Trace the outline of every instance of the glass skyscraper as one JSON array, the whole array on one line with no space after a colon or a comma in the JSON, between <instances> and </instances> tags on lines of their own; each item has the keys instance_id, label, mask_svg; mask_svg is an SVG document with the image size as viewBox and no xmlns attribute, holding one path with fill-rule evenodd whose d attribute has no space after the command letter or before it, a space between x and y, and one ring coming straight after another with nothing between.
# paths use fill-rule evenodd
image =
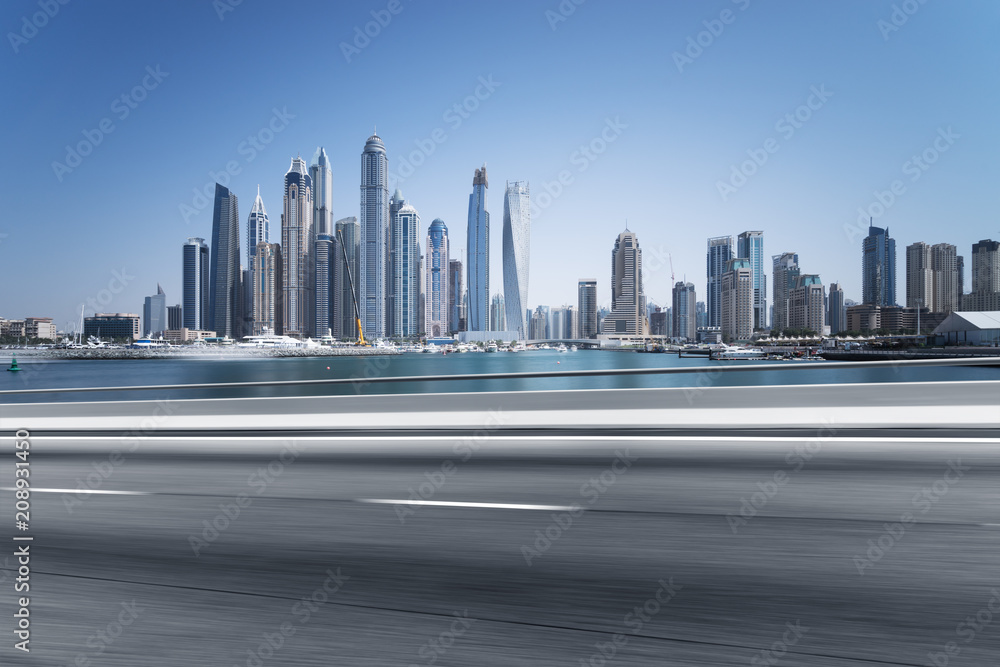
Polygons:
<instances>
[{"instance_id":1,"label":"glass skyscraper","mask_svg":"<svg viewBox=\"0 0 1000 667\"><path fill-rule=\"evenodd\" d=\"M165 294L161 286L157 283L157 294L145 297L142 324L144 333L151 336L159 334L168 329L167 322L167 308Z\"/></svg>"},{"instance_id":2,"label":"glass skyscraper","mask_svg":"<svg viewBox=\"0 0 1000 667\"><path fill-rule=\"evenodd\" d=\"M800 269L798 265L798 257L796 253L787 252L772 257L772 267L773 307L772 330L780 332L790 327L790 294L800 273Z\"/></svg>"},{"instance_id":3,"label":"glass skyscraper","mask_svg":"<svg viewBox=\"0 0 1000 667\"><path fill-rule=\"evenodd\" d=\"M612 310L603 322L603 334L611 334L646 335L646 308L642 282L642 253L635 233L625 230L616 240L612 255Z\"/></svg>"},{"instance_id":4,"label":"glass skyscraper","mask_svg":"<svg viewBox=\"0 0 1000 667\"><path fill-rule=\"evenodd\" d=\"M448 330L449 281L447 276L449 265L449 244L447 227L441 219L435 219L429 227L426 239L425 276L425 332L428 337L439 337L445 335Z\"/></svg>"},{"instance_id":5,"label":"glass skyscraper","mask_svg":"<svg viewBox=\"0 0 1000 667\"><path fill-rule=\"evenodd\" d=\"M256 253L258 243L269 243L269 219L260 194L259 185L258 190L251 210L248 216L248 261L247 266L253 267L253 258Z\"/></svg>"},{"instance_id":6,"label":"glass skyscraper","mask_svg":"<svg viewBox=\"0 0 1000 667\"><path fill-rule=\"evenodd\" d=\"M419 251L417 239L419 224L419 215L416 209L404 200L397 189L399 205L392 207L393 211L390 236L392 240L391 283L390 319L392 326L390 335L394 337L413 337L418 335L417 311L420 288L419 281Z\"/></svg>"},{"instance_id":7,"label":"glass skyscraper","mask_svg":"<svg viewBox=\"0 0 1000 667\"><path fill-rule=\"evenodd\" d=\"M284 210L282 218L283 322L285 335L300 337L311 335L314 330L314 276L315 272L313 251L314 231L312 223L313 203L312 180L308 173L305 161L297 157L292 159L290 167L284 178Z\"/></svg>"},{"instance_id":8,"label":"glass skyscraper","mask_svg":"<svg viewBox=\"0 0 1000 667\"><path fill-rule=\"evenodd\" d=\"M868 236L863 239L863 278L862 283L863 303L868 305L885 306L896 306L895 240L890 237L888 229L870 226Z\"/></svg>"},{"instance_id":9,"label":"glass skyscraper","mask_svg":"<svg viewBox=\"0 0 1000 667\"><path fill-rule=\"evenodd\" d=\"M189 237L183 247L183 270L182 317L183 327L193 330L208 330L209 324L209 285L210 263L209 249L203 238L195 237Z\"/></svg>"},{"instance_id":10,"label":"glass skyscraper","mask_svg":"<svg viewBox=\"0 0 1000 667\"><path fill-rule=\"evenodd\" d=\"M449 264L449 333L454 333L463 330L464 316L464 305L462 296L463 292L463 269L461 260L450 259Z\"/></svg>"},{"instance_id":11,"label":"glass skyscraper","mask_svg":"<svg viewBox=\"0 0 1000 667\"><path fill-rule=\"evenodd\" d=\"M310 176L313 188L313 204L312 221L315 238L313 247L314 281L314 322L313 331L315 336L321 337L332 331L333 325L332 320L334 307L333 290L333 223L331 210L332 192L332 175L327 155L322 147L316 149L310 169Z\"/></svg>"},{"instance_id":12,"label":"glass skyscraper","mask_svg":"<svg viewBox=\"0 0 1000 667\"><path fill-rule=\"evenodd\" d=\"M360 264L360 228L357 218L352 216L337 221L335 225L334 270L334 283L333 334L335 338L354 339L358 337L355 314L354 297L352 293L351 280L357 281L358 271ZM356 281L353 287L357 288Z\"/></svg>"},{"instance_id":13,"label":"glass skyscraper","mask_svg":"<svg viewBox=\"0 0 1000 667\"><path fill-rule=\"evenodd\" d=\"M523 181L507 182L504 199L503 240L503 278L506 321L506 330L517 332L519 339L524 340L528 334L528 323L524 320L527 298L529 267L530 231L530 194L528 182Z\"/></svg>"},{"instance_id":14,"label":"glass skyscraper","mask_svg":"<svg viewBox=\"0 0 1000 667\"><path fill-rule=\"evenodd\" d=\"M356 281L359 292L358 296L364 336L374 339L384 336L386 332L386 310L389 215L389 195L387 181L387 159L386 150L381 138L374 134L367 139L362 155L360 222L361 263Z\"/></svg>"},{"instance_id":15,"label":"glass skyscraper","mask_svg":"<svg viewBox=\"0 0 1000 667\"><path fill-rule=\"evenodd\" d=\"M580 338L596 338L598 331L597 290L597 281L593 279L578 279L578 334Z\"/></svg>"},{"instance_id":16,"label":"glass skyscraper","mask_svg":"<svg viewBox=\"0 0 1000 667\"><path fill-rule=\"evenodd\" d=\"M212 327L217 336L226 336L236 339L242 335L240 277L238 199L228 188L216 183L214 204L209 293L209 309L212 320Z\"/></svg>"},{"instance_id":17,"label":"glass skyscraper","mask_svg":"<svg viewBox=\"0 0 1000 667\"><path fill-rule=\"evenodd\" d=\"M697 303L694 283L678 281L674 286L672 292L672 335L677 338L684 339L692 342L696 341L697 315Z\"/></svg>"},{"instance_id":18,"label":"glass skyscraper","mask_svg":"<svg viewBox=\"0 0 1000 667\"><path fill-rule=\"evenodd\" d=\"M708 238L707 267L707 301L708 327L721 327L721 286L722 276L725 272L728 261L733 258L733 245L731 236Z\"/></svg>"},{"instance_id":19,"label":"glass skyscraper","mask_svg":"<svg viewBox=\"0 0 1000 667\"><path fill-rule=\"evenodd\" d=\"M753 329L766 329L768 309L767 302L767 275L764 264L763 231L745 231L737 237L737 257L749 259L753 285Z\"/></svg>"},{"instance_id":20,"label":"glass skyscraper","mask_svg":"<svg viewBox=\"0 0 1000 667\"><path fill-rule=\"evenodd\" d=\"M488 331L488 314L490 296L489 249L489 214L487 210L488 181L485 165L481 168L475 170L473 182L473 191L469 198L467 238L467 288L468 300L467 327L469 331Z\"/></svg>"}]
</instances>

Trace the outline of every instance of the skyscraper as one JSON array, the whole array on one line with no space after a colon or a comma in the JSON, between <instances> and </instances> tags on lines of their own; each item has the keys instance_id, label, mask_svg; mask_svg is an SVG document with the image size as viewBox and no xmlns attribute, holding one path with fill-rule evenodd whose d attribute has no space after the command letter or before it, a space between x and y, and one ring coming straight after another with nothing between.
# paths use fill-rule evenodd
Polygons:
<instances>
[{"instance_id":1,"label":"skyscraper","mask_svg":"<svg viewBox=\"0 0 1000 667\"><path fill-rule=\"evenodd\" d=\"M825 297L824 288L818 275L812 274L802 274L795 277L795 281L789 292L789 323L788 328L809 330L821 335L825 322L825 309L824 305Z\"/></svg>"},{"instance_id":2,"label":"skyscraper","mask_svg":"<svg viewBox=\"0 0 1000 667\"><path fill-rule=\"evenodd\" d=\"M207 330L210 325L209 308L209 295L210 255L208 246L202 238L190 237L183 246L183 284L182 305L183 327L194 330Z\"/></svg>"},{"instance_id":3,"label":"skyscraper","mask_svg":"<svg viewBox=\"0 0 1000 667\"><path fill-rule=\"evenodd\" d=\"M505 298L503 293L498 293L493 295L491 300L489 328L490 331L507 331L506 327Z\"/></svg>"},{"instance_id":4,"label":"skyscraper","mask_svg":"<svg viewBox=\"0 0 1000 667\"><path fill-rule=\"evenodd\" d=\"M353 286L357 289L357 278L361 260L360 243L360 226L357 218L352 216L337 221L335 225L334 270L334 282L333 337L340 339L354 339L358 337L355 310L354 297L352 293L351 280L355 281Z\"/></svg>"},{"instance_id":5,"label":"skyscraper","mask_svg":"<svg viewBox=\"0 0 1000 667\"><path fill-rule=\"evenodd\" d=\"M462 330L461 324L464 319L462 293L463 295L463 281L462 262L459 260L451 259L449 262L449 271L448 275L449 289L449 324L448 329L449 333L455 333Z\"/></svg>"},{"instance_id":6,"label":"skyscraper","mask_svg":"<svg viewBox=\"0 0 1000 667\"><path fill-rule=\"evenodd\" d=\"M847 330L846 323L846 308L843 290L838 283L831 283L829 291L827 322L830 327L830 334L832 335Z\"/></svg>"},{"instance_id":7,"label":"skyscraper","mask_svg":"<svg viewBox=\"0 0 1000 667\"><path fill-rule=\"evenodd\" d=\"M167 321L168 319L167 328L169 330L180 330L183 326L183 312L181 304L170 306L167 307Z\"/></svg>"},{"instance_id":8,"label":"skyscraper","mask_svg":"<svg viewBox=\"0 0 1000 667\"><path fill-rule=\"evenodd\" d=\"M262 242L256 246L253 259L252 280L253 306L253 320L252 331L253 335L263 335L266 329L275 334L283 334L282 318L283 314L282 302L283 296L282 283L283 275L280 245Z\"/></svg>"},{"instance_id":9,"label":"skyscraper","mask_svg":"<svg viewBox=\"0 0 1000 667\"><path fill-rule=\"evenodd\" d=\"M896 306L895 240L890 237L888 229L878 228L870 225L868 236L863 239L863 273L862 288L864 304L880 306Z\"/></svg>"},{"instance_id":10,"label":"skyscraper","mask_svg":"<svg viewBox=\"0 0 1000 667\"><path fill-rule=\"evenodd\" d=\"M441 219L435 219L429 227L426 239L425 274L425 316L426 320L425 329L427 337L441 337L447 333L448 325L448 290L449 244L447 227Z\"/></svg>"},{"instance_id":11,"label":"skyscraper","mask_svg":"<svg viewBox=\"0 0 1000 667\"><path fill-rule=\"evenodd\" d=\"M733 258L733 245L731 236L708 238L707 267L707 302L708 326L715 327L721 327L721 283L722 275L725 271L727 262Z\"/></svg>"},{"instance_id":12,"label":"skyscraper","mask_svg":"<svg viewBox=\"0 0 1000 667\"><path fill-rule=\"evenodd\" d=\"M642 253L635 233L626 230L617 237L612 254L612 310L603 323L603 334L625 334L642 336L646 335L646 314L645 299L642 283Z\"/></svg>"},{"instance_id":13,"label":"skyscraper","mask_svg":"<svg viewBox=\"0 0 1000 667\"><path fill-rule=\"evenodd\" d=\"M773 314L772 329L780 332L790 327L789 303L790 293L800 272L798 264L798 254L786 252L772 257L773 269L772 279L773 297Z\"/></svg>"},{"instance_id":14,"label":"skyscraper","mask_svg":"<svg viewBox=\"0 0 1000 667\"><path fill-rule=\"evenodd\" d=\"M157 291L155 295L145 297L144 301L143 320L143 331L148 335L153 336L161 334L168 329L167 322L167 308L165 294L161 286L157 283Z\"/></svg>"},{"instance_id":15,"label":"skyscraper","mask_svg":"<svg viewBox=\"0 0 1000 667\"><path fill-rule=\"evenodd\" d=\"M265 243L269 242L269 219L260 194L259 185L258 186L258 191L249 215L247 223L248 227L248 261L247 266L252 268L254 263L252 261L259 243Z\"/></svg>"},{"instance_id":16,"label":"skyscraper","mask_svg":"<svg viewBox=\"0 0 1000 667\"><path fill-rule=\"evenodd\" d=\"M577 308L578 318L578 334L580 338L596 338L598 331L597 304L597 281L593 279L579 279L578 284L578 304Z\"/></svg>"},{"instance_id":17,"label":"skyscraper","mask_svg":"<svg viewBox=\"0 0 1000 667\"><path fill-rule=\"evenodd\" d=\"M753 271L750 260L746 258L736 258L728 261L721 283L721 333L725 342L749 340L752 335L754 326L754 302Z\"/></svg>"},{"instance_id":18,"label":"skyscraper","mask_svg":"<svg viewBox=\"0 0 1000 667\"><path fill-rule=\"evenodd\" d=\"M314 320L313 332L316 337L326 335L333 327L333 256L334 246L333 239L332 198L332 174L327 155L322 147L316 149L309 172L313 190L313 200L312 223L315 239L312 254L314 282L313 286L314 302L313 310Z\"/></svg>"},{"instance_id":19,"label":"skyscraper","mask_svg":"<svg viewBox=\"0 0 1000 667\"><path fill-rule=\"evenodd\" d=\"M753 329L765 329L767 325L768 306L767 301L767 275L764 262L763 231L745 231L738 236L737 243L737 257L749 259L753 279Z\"/></svg>"},{"instance_id":20,"label":"skyscraper","mask_svg":"<svg viewBox=\"0 0 1000 667\"><path fill-rule=\"evenodd\" d=\"M529 257L530 221L530 193L528 183L523 181L507 182L504 199L503 242L503 278L507 330L517 332L519 339L524 340L529 332L524 317L527 300Z\"/></svg>"},{"instance_id":21,"label":"skyscraper","mask_svg":"<svg viewBox=\"0 0 1000 667\"><path fill-rule=\"evenodd\" d=\"M390 237L392 242L389 315L388 319L391 327L388 333L394 337L413 337L418 335L419 327L417 320L418 301L420 292L419 272L419 251L417 239L419 224L419 215L416 209L404 200L397 189L393 199Z\"/></svg>"},{"instance_id":22,"label":"skyscraper","mask_svg":"<svg viewBox=\"0 0 1000 667\"><path fill-rule=\"evenodd\" d=\"M993 293L1000 292L1000 242L986 239L972 245L972 293Z\"/></svg>"},{"instance_id":23,"label":"skyscraper","mask_svg":"<svg viewBox=\"0 0 1000 667\"><path fill-rule=\"evenodd\" d=\"M488 313L490 293L489 253L489 214L487 210L488 183L485 163L481 170L476 168L473 181L473 191L469 198L467 237L467 284L468 302L467 325L469 331L486 331L488 326Z\"/></svg>"},{"instance_id":24,"label":"skyscraper","mask_svg":"<svg viewBox=\"0 0 1000 667\"><path fill-rule=\"evenodd\" d=\"M214 203L209 294L209 309L212 320L212 327L217 336L226 336L236 339L242 335L240 317L241 310L238 201L236 196L227 188L217 183Z\"/></svg>"},{"instance_id":25,"label":"skyscraper","mask_svg":"<svg viewBox=\"0 0 1000 667\"><path fill-rule=\"evenodd\" d=\"M384 336L386 332L386 308L387 288L386 284L388 268L389 196L387 181L387 159L386 150L381 138L374 134L367 139L362 155L360 226L361 263L359 269L360 279L356 276L361 317L365 336L375 339Z\"/></svg>"},{"instance_id":26,"label":"skyscraper","mask_svg":"<svg viewBox=\"0 0 1000 667\"><path fill-rule=\"evenodd\" d=\"M933 311L933 278L931 264L931 251L929 246L921 241L906 246L906 304L907 308L923 307Z\"/></svg>"},{"instance_id":27,"label":"skyscraper","mask_svg":"<svg viewBox=\"0 0 1000 667\"><path fill-rule=\"evenodd\" d=\"M304 337L311 335L314 330L315 269L313 252L314 232L312 221L313 203L312 180L308 173L305 161L298 157L291 160L291 165L284 178L284 211L282 215L282 246L283 320L284 334L289 336Z\"/></svg>"},{"instance_id":28,"label":"skyscraper","mask_svg":"<svg viewBox=\"0 0 1000 667\"><path fill-rule=\"evenodd\" d=\"M694 283L677 281L674 286L672 292L672 336L694 342L696 338L697 316L697 303Z\"/></svg>"},{"instance_id":29,"label":"skyscraper","mask_svg":"<svg viewBox=\"0 0 1000 667\"><path fill-rule=\"evenodd\" d=\"M933 305L932 312L941 313L948 313L960 310L961 295L958 274L958 259L956 246L945 243L932 245L930 250L933 297Z\"/></svg>"}]
</instances>

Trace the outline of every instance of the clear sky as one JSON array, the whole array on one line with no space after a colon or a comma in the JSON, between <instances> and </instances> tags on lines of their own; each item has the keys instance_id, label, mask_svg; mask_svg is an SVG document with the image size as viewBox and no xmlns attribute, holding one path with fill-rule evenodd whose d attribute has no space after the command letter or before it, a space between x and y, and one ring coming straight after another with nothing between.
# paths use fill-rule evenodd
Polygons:
<instances>
[{"instance_id":1,"label":"clear sky","mask_svg":"<svg viewBox=\"0 0 1000 667\"><path fill-rule=\"evenodd\" d=\"M335 219L359 213L360 152L374 125L385 142L397 186L420 213L423 229L439 216L448 225L456 258L463 247L473 169L488 164L493 292L502 289L501 236L504 180L528 180L536 207L532 222L529 305L575 303L577 278L598 278L600 302L610 299L610 252L627 221L645 251L647 297L662 304L670 301L669 253L678 280L687 277L704 299L706 238L757 229L765 231L765 254L796 251L803 270L843 284L848 299L861 297L860 209L870 210L897 240L897 300L905 301L905 246L915 241L954 243L969 262L972 242L1000 236L995 200L1000 173L997 113L1000 83L1000 4L992 0L908 0L637 2L582 0L450 2L423 0L278 3L263 0L72 2L40 15L47 0L8 0L0 4L3 140L0 179L1 317L50 316L69 329L80 309L141 312L142 300L162 283L170 303L181 302L181 245L188 236L211 237L211 208L195 196L232 162L239 173L230 178L244 224L258 185L271 218L272 242L279 239L282 179L295 154L310 160L321 144L333 162ZM85 157L66 156L82 141Z\"/></svg>"}]
</instances>

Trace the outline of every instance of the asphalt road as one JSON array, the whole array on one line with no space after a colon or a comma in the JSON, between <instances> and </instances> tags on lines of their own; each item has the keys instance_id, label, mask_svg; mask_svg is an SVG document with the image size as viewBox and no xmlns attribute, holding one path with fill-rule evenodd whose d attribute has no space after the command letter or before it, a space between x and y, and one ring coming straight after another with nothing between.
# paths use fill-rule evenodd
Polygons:
<instances>
[{"instance_id":1,"label":"asphalt road","mask_svg":"<svg viewBox=\"0 0 1000 667\"><path fill-rule=\"evenodd\" d=\"M826 667L885 665L996 665L1000 659L1000 451L996 432L938 433L932 437L891 432L738 439L731 435L591 439L574 449L572 441L529 435L514 449L501 441L446 440L408 456L346 454L289 439L248 458L214 450L170 456L141 449L109 459L116 443L89 443L87 453L67 454L73 442L38 438L31 458L31 654L14 650L14 548L0 555L2 665L162 666L363 665L788 665ZM11 490L0 492L1 524L12 527L15 509ZM4 446L1 487L13 480L11 448ZM410 499L455 505L392 504ZM64 493L82 485L95 493Z\"/></svg>"}]
</instances>

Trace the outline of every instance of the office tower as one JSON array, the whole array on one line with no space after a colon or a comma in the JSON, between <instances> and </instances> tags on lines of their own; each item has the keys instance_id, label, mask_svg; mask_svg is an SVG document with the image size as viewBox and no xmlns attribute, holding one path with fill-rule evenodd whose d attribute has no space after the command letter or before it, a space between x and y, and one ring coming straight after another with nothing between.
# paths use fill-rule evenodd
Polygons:
<instances>
[{"instance_id":1,"label":"office tower","mask_svg":"<svg viewBox=\"0 0 1000 667\"><path fill-rule=\"evenodd\" d=\"M529 186L526 181L507 182L504 199L503 240L503 284L506 313L507 330L518 333L518 338L524 340L527 336L526 324L524 314L527 303L530 225L530 197Z\"/></svg>"},{"instance_id":2,"label":"office tower","mask_svg":"<svg viewBox=\"0 0 1000 667\"><path fill-rule=\"evenodd\" d=\"M180 330L183 326L183 312L181 304L170 306L167 307L167 330Z\"/></svg>"},{"instance_id":3,"label":"office tower","mask_svg":"<svg viewBox=\"0 0 1000 667\"><path fill-rule=\"evenodd\" d=\"M475 169L473 184L473 191L469 198L467 238L467 283L468 301L467 326L470 331L487 331L490 290L489 257L489 214L487 210L488 183L485 163L482 169Z\"/></svg>"},{"instance_id":4,"label":"office tower","mask_svg":"<svg viewBox=\"0 0 1000 667\"><path fill-rule=\"evenodd\" d=\"M721 283L722 275L725 271L727 262L733 258L733 245L731 236L708 238L707 267L707 302L708 326L715 327L721 326Z\"/></svg>"},{"instance_id":5,"label":"office tower","mask_svg":"<svg viewBox=\"0 0 1000 667\"><path fill-rule=\"evenodd\" d=\"M957 263L958 285L958 292L960 296L960 301L965 292L964 289L965 285L964 274L964 256L957 256L956 263Z\"/></svg>"},{"instance_id":6,"label":"office tower","mask_svg":"<svg viewBox=\"0 0 1000 667\"><path fill-rule=\"evenodd\" d=\"M768 307L767 302L767 277L763 244L763 231L745 231L737 237L737 257L749 259L753 279L754 302L753 321L753 326L755 330L767 328Z\"/></svg>"},{"instance_id":7,"label":"office tower","mask_svg":"<svg viewBox=\"0 0 1000 667\"><path fill-rule=\"evenodd\" d=\"M416 324L417 322L417 335L421 337L425 336L426 313L425 309L426 301L424 262L424 257L419 242L417 245L417 252L418 260L417 265L418 287L419 291ZM451 301L450 289L449 291L449 301ZM450 283L450 272L449 274L449 285ZM451 312L449 305L449 313Z\"/></svg>"},{"instance_id":8,"label":"office tower","mask_svg":"<svg viewBox=\"0 0 1000 667\"><path fill-rule=\"evenodd\" d=\"M753 270L750 259L744 258L737 258L728 261L722 277L720 290L721 312L721 333L725 342L749 340L752 335L754 326L754 303Z\"/></svg>"},{"instance_id":9,"label":"office tower","mask_svg":"<svg viewBox=\"0 0 1000 667\"><path fill-rule=\"evenodd\" d=\"M882 306L896 306L895 258L895 240L890 237L889 230L870 226L868 236L863 239L863 277L862 286L864 304Z\"/></svg>"},{"instance_id":10,"label":"office tower","mask_svg":"<svg viewBox=\"0 0 1000 667\"><path fill-rule=\"evenodd\" d=\"M339 339L358 339L355 311L354 296L350 280L354 280L354 289L357 289L357 279L361 261L360 242L360 225L356 217L351 216L337 221L335 225L334 252L334 281L333 336Z\"/></svg>"},{"instance_id":11,"label":"office tower","mask_svg":"<svg viewBox=\"0 0 1000 667\"><path fill-rule=\"evenodd\" d=\"M547 315L540 305L533 313L530 320L530 340L542 340L546 339L547 319Z\"/></svg>"},{"instance_id":12,"label":"office tower","mask_svg":"<svg viewBox=\"0 0 1000 667\"><path fill-rule=\"evenodd\" d=\"M972 245L972 293L993 293L1000 292L1000 242L986 239Z\"/></svg>"},{"instance_id":13,"label":"office tower","mask_svg":"<svg viewBox=\"0 0 1000 667\"><path fill-rule=\"evenodd\" d=\"M626 230L617 237L612 254L612 309L610 314L604 319L603 334L625 334L642 336L646 334L645 319L645 300L642 283L642 253L635 233Z\"/></svg>"},{"instance_id":14,"label":"office tower","mask_svg":"<svg viewBox=\"0 0 1000 667\"><path fill-rule=\"evenodd\" d=\"M194 237L189 237L183 247L183 290L182 299L183 327L195 330L207 330L210 325L209 308L209 293L210 255L208 246L202 238Z\"/></svg>"},{"instance_id":15,"label":"office tower","mask_svg":"<svg viewBox=\"0 0 1000 667\"><path fill-rule=\"evenodd\" d=\"M281 221L282 245L283 328L285 336L304 337L311 335L314 329L315 285L314 229L312 223L313 201L312 180L308 173L305 161L298 157L292 159L290 167L284 178L283 212Z\"/></svg>"},{"instance_id":16,"label":"office tower","mask_svg":"<svg viewBox=\"0 0 1000 667\"><path fill-rule=\"evenodd\" d=\"M570 339L575 339L579 338L579 331L578 327L579 319L577 310L573 305L568 305L564 307L565 316L563 325L564 337Z\"/></svg>"},{"instance_id":17,"label":"office tower","mask_svg":"<svg viewBox=\"0 0 1000 667\"><path fill-rule=\"evenodd\" d=\"M149 336L162 335L163 332L168 329L167 320L167 307L165 294L161 286L157 283L157 294L145 297L142 323L144 332Z\"/></svg>"},{"instance_id":18,"label":"office tower","mask_svg":"<svg viewBox=\"0 0 1000 667\"><path fill-rule=\"evenodd\" d=\"M579 279L578 284L578 336L585 339L596 338L598 332L597 305L597 281L593 279Z\"/></svg>"},{"instance_id":19,"label":"office tower","mask_svg":"<svg viewBox=\"0 0 1000 667\"><path fill-rule=\"evenodd\" d=\"M958 275L958 259L956 246L945 243L932 245L930 250L933 298L933 307L930 312L943 313L948 313L960 310L961 294Z\"/></svg>"},{"instance_id":20,"label":"office tower","mask_svg":"<svg viewBox=\"0 0 1000 667\"><path fill-rule=\"evenodd\" d=\"M374 133L366 142L362 155L360 226L361 262L356 280L363 328L365 336L374 339L386 335L386 310L389 215L389 195L387 181L387 157L385 147L381 138Z\"/></svg>"},{"instance_id":21,"label":"office tower","mask_svg":"<svg viewBox=\"0 0 1000 667\"><path fill-rule=\"evenodd\" d=\"M708 327L708 318L706 305L704 301L696 301L696 328Z\"/></svg>"},{"instance_id":22,"label":"office tower","mask_svg":"<svg viewBox=\"0 0 1000 667\"><path fill-rule=\"evenodd\" d=\"M259 243L265 243L269 242L269 219L260 194L259 185L258 186L257 194L250 212L248 216L248 261L247 266L253 266L253 258Z\"/></svg>"},{"instance_id":23,"label":"office tower","mask_svg":"<svg viewBox=\"0 0 1000 667\"><path fill-rule=\"evenodd\" d=\"M449 261L449 271L448 275L449 287L449 333L455 333L462 330L460 323L463 318L462 313L463 308L462 299L463 290L462 275L462 261L453 259Z\"/></svg>"},{"instance_id":24,"label":"office tower","mask_svg":"<svg viewBox=\"0 0 1000 667\"><path fill-rule=\"evenodd\" d=\"M333 235L332 200L332 173L327 155L322 147L316 149L309 172L313 191L313 205L312 224L317 234Z\"/></svg>"},{"instance_id":25,"label":"office tower","mask_svg":"<svg viewBox=\"0 0 1000 667\"><path fill-rule=\"evenodd\" d=\"M385 329L387 335L393 335L396 328L394 319L395 313L394 304L397 298L394 280L395 271L396 245L395 231L396 216L398 212L406 202L403 197L401 191L397 188L389 200L389 207L388 226L386 236L386 259L385 268L386 272L385 281L385 316L386 320Z\"/></svg>"},{"instance_id":26,"label":"office tower","mask_svg":"<svg viewBox=\"0 0 1000 667\"><path fill-rule=\"evenodd\" d=\"M420 294L419 259L419 249L417 239L419 224L419 215L416 209L402 198L398 189L393 197L390 238L392 244L390 266L391 272L389 286L390 299L388 306L388 334L397 338L414 337L418 335L419 325L417 319L418 302Z\"/></svg>"},{"instance_id":27,"label":"office tower","mask_svg":"<svg viewBox=\"0 0 1000 667\"><path fill-rule=\"evenodd\" d=\"M491 301L489 331L507 331L506 326L505 297L501 292L493 295Z\"/></svg>"},{"instance_id":28,"label":"office tower","mask_svg":"<svg viewBox=\"0 0 1000 667\"><path fill-rule=\"evenodd\" d=\"M449 244L447 227L441 219L435 219L429 227L426 239L425 280L426 291L425 300L425 326L426 336L434 338L444 336L448 328L448 292Z\"/></svg>"},{"instance_id":29,"label":"office tower","mask_svg":"<svg viewBox=\"0 0 1000 667\"><path fill-rule=\"evenodd\" d=\"M933 278L931 264L931 249L926 243L917 242L906 246L906 307L910 308L923 307L933 311L934 307L933 291Z\"/></svg>"},{"instance_id":30,"label":"office tower","mask_svg":"<svg viewBox=\"0 0 1000 667\"><path fill-rule=\"evenodd\" d=\"M268 331L275 334L283 334L283 309L282 304L283 294L282 283L283 275L280 245L262 242L255 248L252 272L253 318L252 329L253 335L261 335Z\"/></svg>"},{"instance_id":31,"label":"office tower","mask_svg":"<svg viewBox=\"0 0 1000 667\"><path fill-rule=\"evenodd\" d=\"M773 299L773 307L772 330L780 332L790 327L789 303L790 291L794 287L796 278L801 274L798 264L798 254L787 252L772 257L773 269L772 277Z\"/></svg>"},{"instance_id":32,"label":"office tower","mask_svg":"<svg viewBox=\"0 0 1000 667\"><path fill-rule=\"evenodd\" d=\"M696 338L696 329L698 325L698 305L702 302L697 302L694 283L677 281L674 286L672 292L672 333L673 337L693 342Z\"/></svg>"},{"instance_id":33,"label":"office tower","mask_svg":"<svg viewBox=\"0 0 1000 667\"><path fill-rule=\"evenodd\" d=\"M650 335L668 337L668 309L657 306L649 316L650 326Z\"/></svg>"},{"instance_id":34,"label":"office tower","mask_svg":"<svg viewBox=\"0 0 1000 667\"><path fill-rule=\"evenodd\" d=\"M241 309L240 278L238 199L228 188L216 183L214 204L209 293L209 309L211 316L211 327L219 337L239 338L242 334L240 316Z\"/></svg>"},{"instance_id":35,"label":"office tower","mask_svg":"<svg viewBox=\"0 0 1000 667\"><path fill-rule=\"evenodd\" d=\"M789 329L809 330L821 335L825 322L824 304L825 298L824 288L818 275L812 274L802 274L796 276L792 287L789 292Z\"/></svg>"},{"instance_id":36,"label":"office tower","mask_svg":"<svg viewBox=\"0 0 1000 667\"><path fill-rule=\"evenodd\" d=\"M829 292L827 322L830 327L830 334L832 335L847 330L846 323L846 308L843 290L838 283L831 283Z\"/></svg>"},{"instance_id":37,"label":"office tower","mask_svg":"<svg viewBox=\"0 0 1000 667\"><path fill-rule=\"evenodd\" d=\"M325 232L318 232L313 246L314 268L314 319L313 336L320 337L332 333L335 314L335 295L333 281L333 275L336 258L334 254L335 248L332 229Z\"/></svg>"}]
</instances>

